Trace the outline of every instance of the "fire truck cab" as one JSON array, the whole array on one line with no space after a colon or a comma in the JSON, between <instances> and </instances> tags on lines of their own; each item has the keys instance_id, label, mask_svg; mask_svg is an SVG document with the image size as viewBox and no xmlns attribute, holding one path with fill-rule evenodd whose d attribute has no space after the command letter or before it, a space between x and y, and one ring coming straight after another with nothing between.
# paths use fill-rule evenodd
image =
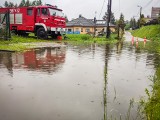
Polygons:
<instances>
[{"instance_id":1,"label":"fire truck cab","mask_svg":"<svg viewBox=\"0 0 160 120\"><path fill-rule=\"evenodd\" d=\"M34 33L39 39L47 39L49 35L50 36L53 38L58 38L56 37L62 35L65 31L66 24L64 15L62 12L62 10L57 8L56 6L52 6L52 5L47 4L43 6L19 7L20 8L0 8L0 12L5 10L9 10L10 14L10 27L11 31L13 31L17 34L19 35L26 36L30 33Z\"/></svg>"}]
</instances>

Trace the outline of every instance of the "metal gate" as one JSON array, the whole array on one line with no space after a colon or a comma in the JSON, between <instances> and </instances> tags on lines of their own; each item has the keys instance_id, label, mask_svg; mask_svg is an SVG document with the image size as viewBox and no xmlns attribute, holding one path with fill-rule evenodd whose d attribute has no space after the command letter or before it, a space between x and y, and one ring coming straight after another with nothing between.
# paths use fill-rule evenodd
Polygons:
<instances>
[{"instance_id":1,"label":"metal gate","mask_svg":"<svg viewBox=\"0 0 160 120\"><path fill-rule=\"evenodd\" d=\"M10 25L10 18L9 11L2 11L4 12L0 12L0 39L8 40L11 39Z\"/></svg>"}]
</instances>

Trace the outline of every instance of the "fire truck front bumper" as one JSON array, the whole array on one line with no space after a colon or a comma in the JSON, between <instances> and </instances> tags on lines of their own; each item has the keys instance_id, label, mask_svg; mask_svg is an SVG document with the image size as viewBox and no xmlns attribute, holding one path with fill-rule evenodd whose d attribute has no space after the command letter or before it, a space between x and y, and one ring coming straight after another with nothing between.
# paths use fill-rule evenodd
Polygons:
<instances>
[{"instance_id":1,"label":"fire truck front bumper","mask_svg":"<svg viewBox=\"0 0 160 120\"><path fill-rule=\"evenodd\" d=\"M51 27L51 31L56 32L65 32L65 28L57 28Z\"/></svg>"}]
</instances>

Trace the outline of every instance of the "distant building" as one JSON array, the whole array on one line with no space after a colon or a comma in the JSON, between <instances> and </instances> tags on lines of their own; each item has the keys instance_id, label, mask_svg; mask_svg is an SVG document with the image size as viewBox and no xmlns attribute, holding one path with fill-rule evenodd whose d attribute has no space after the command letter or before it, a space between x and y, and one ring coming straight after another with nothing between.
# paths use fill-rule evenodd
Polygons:
<instances>
[{"instance_id":1,"label":"distant building","mask_svg":"<svg viewBox=\"0 0 160 120\"><path fill-rule=\"evenodd\" d=\"M66 24L66 32L69 34L82 34L93 33L96 28L96 32L99 32L103 30L105 33L106 29L106 25L107 27L106 21L102 20L87 19L80 15L79 14L79 18L74 19L70 21ZM111 24L110 23L110 28L113 33L115 30L115 25Z\"/></svg>"},{"instance_id":2,"label":"distant building","mask_svg":"<svg viewBox=\"0 0 160 120\"><path fill-rule=\"evenodd\" d=\"M151 16L152 19L154 19L158 18L158 16L160 13L160 7L152 7Z\"/></svg>"}]
</instances>

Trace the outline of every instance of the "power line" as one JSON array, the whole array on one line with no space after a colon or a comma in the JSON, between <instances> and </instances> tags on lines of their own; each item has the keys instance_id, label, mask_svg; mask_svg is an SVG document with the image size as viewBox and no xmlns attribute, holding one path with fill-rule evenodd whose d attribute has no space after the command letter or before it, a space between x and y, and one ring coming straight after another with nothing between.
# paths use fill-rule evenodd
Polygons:
<instances>
[{"instance_id":1,"label":"power line","mask_svg":"<svg viewBox=\"0 0 160 120\"><path fill-rule=\"evenodd\" d=\"M105 0L104 0L102 6L101 11L99 16L99 20L102 13L103 8L105 3Z\"/></svg>"},{"instance_id":2,"label":"power line","mask_svg":"<svg viewBox=\"0 0 160 120\"><path fill-rule=\"evenodd\" d=\"M144 9L150 5L153 1L154 0L150 0L144 7L143 5L143 9Z\"/></svg>"},{"instance_id":3,"label":"power line","mask_svg":"<svg viewBox=\"0 0 160 120\"><path fill-rule=\"evenodd\" d=\"M159 0L157 0L157 1L154 5L154 6L159 4L160 2Z\"/></svg>"},{"instance_id":4,"label":"power line","mask_svg":"<svg viewBox=\"0 0 160 120\"><path fill-rule=\"evenodd\" d=\"M119 16L121 12L121 7L120 0L119 1Z\"/></svg>"},{"instance_id":5,"label":"power line","mask_svg":"<svg viewBox=\"0 0 160 120\"><path fill-rule=\"evenodd\" d=\"M144 7L143 5L143 10L146 8L152 3L152 6L155 6L159 4L160 2L160 0L155 1L157 0L150 0Z\"/></svg>"},{"instance_id":6,"label":"power line","mask_svg":"<svg viewBox=\"0 0 160 120\"><path fill-rule=\"evenodd\" d=\"M152 7L156 5L158 5L158 4L160 1L158 0L151 0L144 6L143 7L143 12L148 12L147 9Z\"/></svg>"}]
</instances>

